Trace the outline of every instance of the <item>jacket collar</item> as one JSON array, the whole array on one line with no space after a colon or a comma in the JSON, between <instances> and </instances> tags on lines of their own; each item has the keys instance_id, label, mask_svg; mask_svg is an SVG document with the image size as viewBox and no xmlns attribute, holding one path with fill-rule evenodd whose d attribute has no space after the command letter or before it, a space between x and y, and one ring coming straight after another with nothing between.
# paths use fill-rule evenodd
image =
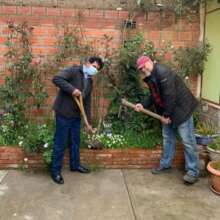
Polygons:
<instances>
[{"instance_id":1,"label":"jacket collar","mask_svg":"<svg viewBox=\"0 0 220 220\"><path fill-rule=\"evenodd\" d=\"M83 71L83 65L80 65L79 68L80 73L83 74L84 74Z\"/></svg>"}]
</instances>

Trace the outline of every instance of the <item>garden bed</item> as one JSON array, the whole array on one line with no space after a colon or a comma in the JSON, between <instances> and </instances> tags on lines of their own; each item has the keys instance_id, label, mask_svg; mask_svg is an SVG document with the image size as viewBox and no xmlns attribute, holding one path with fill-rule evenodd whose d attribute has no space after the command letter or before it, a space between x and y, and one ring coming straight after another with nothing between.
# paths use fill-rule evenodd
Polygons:
<instances>
[{"instance_id":1,"label":"garden bed","mask_svg":"<svg viewBox=\"0 0 220 220\"><path fill-rule=\"evenodd\" d=\"M107 149L99 150L81 149L80 155L82 164L86 164L93 167L114 168L151 168L157 166L162 152L160 147L156 147L155 149L140 149L136 148L122 149ZM45 164L42 157L42 154L38 153L25 153L21 148L17 147L5 146L0 146L0 169L21 168L28 168L32 169L36 168L44 168ZM177 147L176 154L173 165L175 167L183 167L184 162L184 158L183 151L182 147ZM68 151L67 149L65 156L64 163L67 168L69 161Z\"/></svg>"}]
</instances>

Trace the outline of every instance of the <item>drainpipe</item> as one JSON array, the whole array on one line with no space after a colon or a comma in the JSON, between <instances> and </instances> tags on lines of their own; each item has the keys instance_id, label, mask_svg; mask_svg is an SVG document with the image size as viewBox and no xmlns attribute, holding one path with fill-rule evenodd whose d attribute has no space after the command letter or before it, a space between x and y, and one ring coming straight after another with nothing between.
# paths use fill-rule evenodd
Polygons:
<instances>
[{"instance_id":1,"label":"drainpipe","mask_svg":"<svg viewBox=\"0 0 220 220\"><path fill-rule=\"evenodd\" d=\"M199 42L203 42L204 41L205 23L205 3L200 3L200 9L199 13L200 17L200 29ZM202 79L201 74L198 74L197 81L196 97L199 98L201 95Z\"/></svg>"}]
</instances>

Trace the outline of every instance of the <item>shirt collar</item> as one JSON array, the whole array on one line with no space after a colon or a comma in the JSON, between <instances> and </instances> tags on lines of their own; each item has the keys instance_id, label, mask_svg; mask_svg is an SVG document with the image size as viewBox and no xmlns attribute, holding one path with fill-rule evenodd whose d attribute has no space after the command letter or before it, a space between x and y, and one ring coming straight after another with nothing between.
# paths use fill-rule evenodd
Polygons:
<instances>
[{"instance_id":1,"label":"shirt collar","mask_svg":"<svg viewBox=\"0 0 220 220\"><path fill-rule=\"evenodd\" d=\"M83 71L83 65L81 65L80 68L80 73L84 75L83 76L86 80L88 78L88 74L84 72Z\"/></svg>"}]
</instances>

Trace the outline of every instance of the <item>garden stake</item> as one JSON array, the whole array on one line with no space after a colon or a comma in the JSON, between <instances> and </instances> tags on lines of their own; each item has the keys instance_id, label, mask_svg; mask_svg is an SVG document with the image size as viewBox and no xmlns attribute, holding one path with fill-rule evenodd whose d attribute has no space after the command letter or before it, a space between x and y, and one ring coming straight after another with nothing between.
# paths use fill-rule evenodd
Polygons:
<instances>
[{"instance_id":1,"label":"garden stake","mask_svg":"<svg viewBox=\"0 0 220 220\"><path fill-rule=\"evenodd\" d=\"M143 112L143 113L148 115L156 119L161 120L162 118L160 115L148 110L144 109L140 111ZM127 99L122 99L122 104L133 109L135 109L135 105L132 103L126 100Z\"/></svg>"}]
</instances>

